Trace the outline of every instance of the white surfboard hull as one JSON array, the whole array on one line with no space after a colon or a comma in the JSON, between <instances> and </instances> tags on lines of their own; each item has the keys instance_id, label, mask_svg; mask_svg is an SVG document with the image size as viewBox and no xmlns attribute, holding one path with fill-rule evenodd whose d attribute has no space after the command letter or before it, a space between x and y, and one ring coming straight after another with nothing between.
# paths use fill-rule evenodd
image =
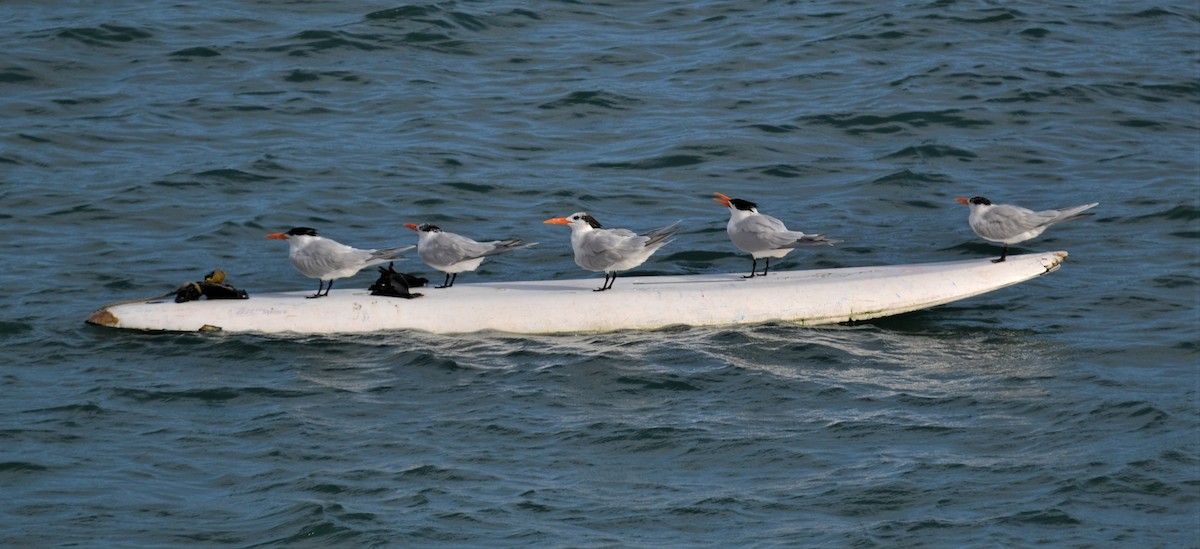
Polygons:
<instances>
[{"instance_id":1,"label":"white surfboard hull","mask_svg":"<svg viewBox=\"0 0 1200 549\"><path fill-rule=\"evenodd\" d=\"M992 263L990 259L902 265L773 272L766 277L744 278L739 274L620 277L609 291L595 292L602 278L539 281L464 283L445 289L413 288L425 296L413 299L373 296L366 290L334 290L326 297L307 299L312 292L254 293L246 300L204 300L176 303L171 299L125 302L104 307L88 318L88 323L115 328L171 332L210 331L266 333L328 334L410 330L444 334L492 331L525 334L570 333L654 329L680 325L709 326L787 322L814 325L867 320L928 308L1003 288L1057 270L1068 254L1063 251L1009 256L1004 263Z\"/></svg>"}]
</instances>

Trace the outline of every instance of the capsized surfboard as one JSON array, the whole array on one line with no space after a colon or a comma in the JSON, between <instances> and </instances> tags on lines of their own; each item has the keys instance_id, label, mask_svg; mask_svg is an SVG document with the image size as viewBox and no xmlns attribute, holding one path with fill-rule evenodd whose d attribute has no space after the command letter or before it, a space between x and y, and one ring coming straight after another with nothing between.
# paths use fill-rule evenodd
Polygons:
<instances>
[{"instance_id":1,"label":"capsized surfboard","mask_svg":"<svg viewBox=\"0 0 1200 549\"><path fill-rule=\"evenodd\" d=\"M1005 262L993 263L990 258L928 263L772 272L767 277L743 278L742 273L619 277L612 289L596 293L600 277L560 280L465 283L444 289L418 288L423 297L408 299L370 295L367 290L332 290L327 297L308 299L312 292L252 293L249 299L209 299L177 303L171 298L128 301L103 307L87 318L89 324L124 329L179 332L206 331L265 333L331 334L408 330L445 334L491 331L524 334L573 333L655 329L678 325L713 326L785 322L814 325L867 320L929 308L1004 288L1057 270L1068 255L1063 251L1008 256Z\"/></svg>"}]
</instances>

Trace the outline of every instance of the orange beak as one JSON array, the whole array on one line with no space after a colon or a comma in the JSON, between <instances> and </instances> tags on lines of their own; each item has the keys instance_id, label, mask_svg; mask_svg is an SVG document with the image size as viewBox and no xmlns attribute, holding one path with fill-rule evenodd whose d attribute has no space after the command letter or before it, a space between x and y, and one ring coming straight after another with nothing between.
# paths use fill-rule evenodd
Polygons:
<instances>
[{"instance_id":1,"label":"orange beak","mask_svg":"<svg viewBox=\"0 0 1200 549\"><path fill-rule=\"evenodd\" d=\"M723 194L716 191L715 195L719 198L715 198L714 201L721 204L726 207L732 207L730 202L731 198Z\"/></svg>"},{"instance_id":2,"label":"orange beak","mask_svg":"<svg viewBox=\"0 0 1200 549\"><path fill-rule=\"evenodd\" d=\"M957 197L959 198L955 198L955 201L962 204L967 205L969 205L969 201L967 198L961 197Z\"/></svg>"},{"instance_id":3,"label":"orange beak","mask_svg":"<svg viewBox=\"0 0 1200 549\"><path fill-rule=\"evenodd\" d=\"M544 221L545 224L555 224L566 225L570 224L570 221L562 217L554 218Z\"/></svg>"},{"instance_id":4,"label":"orange beak","mask_svg":"<svg viewBox=\"0 0 1200 549\"><path fill-rule=\"evenodd\" d=\"M418 232L418 225L410 223L407 223L402 226Z\"/></svg>"},{"instance_id":5,"label":"orange beak","mask_svg":"<svg viewBox=\"0 0 1200 549\"><path fill-rule=\"evenodd\" d=\"M288 240L288 237L285 233L281 232L277 232L275 233L271 233L265 236L268 239Z\"/></svg>"}]
</instances>

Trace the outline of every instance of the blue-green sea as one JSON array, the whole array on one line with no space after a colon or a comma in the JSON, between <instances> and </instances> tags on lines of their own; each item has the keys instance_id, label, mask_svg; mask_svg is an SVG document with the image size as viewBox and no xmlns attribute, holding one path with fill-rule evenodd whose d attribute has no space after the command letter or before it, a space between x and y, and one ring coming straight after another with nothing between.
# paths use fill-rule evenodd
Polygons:
<instances>
[{"instance_id":1,"label":"blue-green sea","mask_svg":"<svg viewBox=\"0 0 1200 549\"><path fill-rule=\"evenodd\" d=\"M81 2L16 0L0 3L0 311L0 547L713 547L1168 547L1200 547L1200 7L1195 2L789 1L348 2L319 0ZM794 228L844 240L834 247L801 249L771 266L783 270L933 262L996 256L1001 248L972 234L960 195L1042 209L1100 202L1092 217L1058 225L1011 253L1065 250L1071 255L1058 272L965 301L866 323L813 328L786 324L553 335L384 333L349 336L142 333L86 325L84 319L103 304L167 292L216 268L249 294L317 289L288 263L287 246L264 235L302 225L363 249L417 243L403 223L429 223L480 240L522 238L539 246L491 259L455 283L599 277L574 265L567 230L541 221L585 210L608 226L643 231L682 219L678 237L630 275L748 272L750 259L731 245L714 191L745 199ZM397 269L441 281L412 254ZM366 270L336 288L366 288L375 278Z\"/></svg>"}]
</instances>

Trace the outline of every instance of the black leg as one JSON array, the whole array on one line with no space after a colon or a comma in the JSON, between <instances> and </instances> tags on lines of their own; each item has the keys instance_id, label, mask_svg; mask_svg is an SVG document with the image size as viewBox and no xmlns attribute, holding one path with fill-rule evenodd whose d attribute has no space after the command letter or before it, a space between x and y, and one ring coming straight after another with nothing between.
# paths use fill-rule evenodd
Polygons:
<instances>
[{"instance_id":1,"label":"black leg","mask_svg":"<svg viewBox=\"0 0 1200 549\"><path fill-rule=\"evenodd\" d=\"M1001 257L998 259L992 260L993 264L994 263L1004 262L1006 259L1008 249L1008 245L1006 244L1005 243Z\"/></svg>"},{"instance_id":2,"label":"black leg","mask_svg":"<svg viewBox=\"0 0 1200 549\"><path fill-rule=\"evenodd\" d=\"M770 257L767 257L765 265L763 273L762 271L762 276L766 276L769 269Z\"/></svg>"},{"instance_id":3,"label":"black leg","mask_svg":"<svg viewBox=\"0 0 1200 549\"><path fill-rule=\"evenodd\" d=\"M744 278L752 278L756 276L757 259L752 257L752 268L750 274L742 277Z\"/></svg>"},{"instance_id":4,"label":"black leg","mask_svg":"<svg viewBox=\"0 0 1200 549\"><path fill-rule=\"evenodd\" d=\"M435 287L436 288L444 288L449 287L452 285L450 273L446 273L445 279L443 285Z\"/></svg>"},{"instance_id":5,"label":"black leg","mask_svg":"<svg viewBox=\"0 0 1200 549\"><path fill-rule=\"evenodd\" d=\"M330 280L326 286L325 292L324 295L327 296L332 288L333 280Z\"/></svg>"},{"instance_id":6,"label":"black leg","mask_svg":"<svg viewBox=\"0 0 1200 549\"><path fill-rule=\"evenodd\" d=\"M605 273L605 277L604 282L601 287L593 290L598 292L600 291L604 291L610 288L611 286L609 275L608 273ZM614 272L612 275L612 280L615 281L616 274Z\"/></svg>"},{"instance_id":7,"label":"black leg","mask_svg":"<svg viewBox=\"0 0 1200 549\"><path fill-rule=\"evenodd\" d=\"M322 296L321 292L324 287L324 281L319 279L319 288L317 293L311 296L307 296L307 298L318 298ZM332 284L332 281L329 283Z\"/></svg>"},{"instance_id":8,"label":"black leg","mask_svg":"<svg viewBox=\"0 0 1200 549\"><path fill-rule=\"evenodd\" d=\"M447 287L452 287L457 277L457 273L455 273L451 276L449 284Z\"/></svg>"}]
</instances>

